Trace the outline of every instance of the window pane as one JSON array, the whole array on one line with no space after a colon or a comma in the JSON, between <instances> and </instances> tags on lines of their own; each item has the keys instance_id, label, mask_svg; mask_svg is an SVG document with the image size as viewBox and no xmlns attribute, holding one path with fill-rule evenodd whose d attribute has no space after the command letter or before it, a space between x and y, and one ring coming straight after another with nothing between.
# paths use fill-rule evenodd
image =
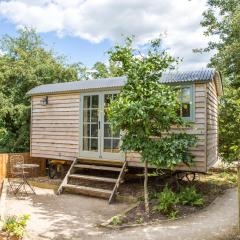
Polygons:
<instances>
[{"instance_id":1,"label":"window pane","mask_svg":"<svg viewBox=\"0 0 240 240\"><path fill-rule=\"evenodd\" d=\"M88 138L83 138L83 150L88 151L90 150L90 139Z\"/></svg>"},{"instance_id":2,"label":"window pane","mask_svg":"<svg viewBox=\"0 0 240 240\"><path fill-rule=\"evenodd\" d=\"M91 137L98 137L98 124L92 124L91 127Z\"/></svg>"},{"instance_id":3,"label":"window pane","mask_svg":"<svg viewBox=\"0 0 240 240\"><path fill-rule=\"evenodd\" d=\"M118 139L113 139L113 141L112 152L117 153L120 151L120 140Z\"/></svg>"},{"instance_id":4,"label":"window pane","mask_svg":"<svg viewBox=\"0 0 240 240\"><path fill-rule=\"evenodd\" d=\"M109 139L104 139L104 152L111 152L111 141L113 140Z\"/></svg>"},{"instance_id":5,"label":"window pane","mask_svg":"<svg viewBox=\"0 0 240 240\"><path fill-rule=\"evenodd\" d=\"M104 122L108 122L107 109L104 109Z\"/></svg>"},{"instance_id":6,"label":"window pane","mask_svg":"<svg viewBox=\"0 0 240 240\"><path fill-rule=\"evenodd\" d=\"M98 110L91 110L91 122L93 122L97 123L98 121Z\"/></svg>"},{"instance_id":7,"label":"window pane","mask_svg":"<svg viewBox=\"0 0 240 240\"><path fill-rule=\"evenodd\" d=\"M120 131L116 131L118 132L113 133L113 137L116 138L120 138Z\"/></svg>"},{"instance_id":8,"label":"window pane","mask_svg":"<svg viewBox=\"0 0 240 240\"><path fill-rule=\"evenodd\" d=\"M191 90L188 86L188 88L182 88L182 102L186 103L191 101Z\"/></svg>"},{"instance_id":9,"label":"window pane","mask_svg":"<svg viewBox=\"0 0 240 240\"><path fill-rule=\"evenodd\" d=\"M95 139L91 138L91 150L93 151L97 151L98 149L98 139Z\"/></svg>"},{"instance_id":10,"label":"window pane","mask_svg":"<svg viewBox=\"0 0 240 240\"><path fill-rule=\"evenodd\" d=\"M104 105L106 108L109 104L112 98L112 94L105 94L104 97Z\"/></svg>"},{"instance_id":11,"label":"window pane","mask_svg":"<svg viewBox=\"0 0 240 240\"><path fill-rule=\"evenodd\" d=\"M90 135L90 124L84 124L83 127L83 136L85 137L89 137Z\"/></svg>"},{"instance_id":12,"label":"window pane","mask_svg":"<svg viewBox=\"0 0 240 240\"><path fill-rule=\"evenodd\" d=\"M83 110L83 122L90 122L90 110Z\"/></svg>"},{"instance_id":13,"label":"window pane","mask_svg":"<svg viewBox=\"0 0 240 240\"><path fill-rule=\"evenodd\" d=\"M90 108L90 96L84 96L84 100L83 105L84 108Z\"/></svg>"},{"instance_id":14,"label":"window pane","mask_svg":"<svg viewBox=\"0 0 240 240\"><path fill-rule=\"evenodd\" d=\"M98 100L98 95L93 95L92 98L92 108L98 108L99 101Z\"/></svg>"},{"instance_id":15,"label":"window pane","mask_svg":"<svg viewBox=\"0 0 240 240\"><path fill-rule=\"evenodd\" d=\"M109 124L104 124L104 137L111 137L111 129Z\"/></svg>"},{"instance_id":16,"label":"window pane","mask_svg":"<svg viewBox=\"0 0 240 240\"><path fill-rule=\"evenodd\" d=\"M115 100L118 94L113 94L113 100Z\"/></svg>"},{"instance_id":17,"label":"window pane","mask_svg":"<svg viewBox=\"0 0 240 240\"><path fill-rule=\"evenodd\" d=\"M190 103L183 103L182 106L182 117L190 117Z\"/></svg>"}]
</instances>

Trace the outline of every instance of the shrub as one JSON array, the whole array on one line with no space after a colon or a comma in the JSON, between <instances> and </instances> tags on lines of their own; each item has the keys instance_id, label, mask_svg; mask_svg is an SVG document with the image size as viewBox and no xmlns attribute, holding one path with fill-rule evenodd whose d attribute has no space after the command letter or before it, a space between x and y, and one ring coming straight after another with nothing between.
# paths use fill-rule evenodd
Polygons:
<instances>
[{"instance_id":1,"label":"shrub","mask_svg":"<svg viewBox=\"0 0 240 240\"><path fill-rule=\"evenodd\" d=\"M15 236L20 239L23 238L25 231L26 226L27 224L27 220L29 220L30 216L26 214L25 215L17 216L11 216L7 217L7 218L4 223L3 227L3 231L5 231L11 236Z\"/></svg>"},{"instance_id":2,"label":"shrub","mask_svg":"<svg viewBox=\"0 0 240 240\"><path fill-rule=\"evenodd\" d=\"M176 205L179 201L178 197L172 190L167 187L166 185L162 192L161 191L158 195L158 202L156 206L155 205L153 211L158 211L170 217L171 218L175 218L177 213L176 209Z\"/></svg>"},{"instance_id":3,"label":"shrub","mask_svg":"<svg viewBox=\"0 0 240 240\"><path fill-rule=\"evenodd\" d=\"M121 225L123 222L122 216L116 215L118 216L114 216L112 219L110 224L116 226L117 225Z\"/></svg>"},{"instance_id":4,"label":"shrub","mask_svg":"<svg viewBox=\"0 0 240 240\"><path fill-rule=\"evenodd\" d=\"M184 205L198 206L202 206L204 202L203 203L203 199L201 195L202 194L197 193L196 189L193 185L192 187L187 187L181 191L178 195L179 203L183 204Z\"/></svg>"},{"instance_id":5,"label":"shrub","mask_svg":"<svg viewBox=\"0 0 240 240\"><path fill-rule=\"evenodd\" d=\"M139 224L145 223L144 222L144 218L142 217L140 217L136 219L136 223Z\"/></svg>"}]
</instances>

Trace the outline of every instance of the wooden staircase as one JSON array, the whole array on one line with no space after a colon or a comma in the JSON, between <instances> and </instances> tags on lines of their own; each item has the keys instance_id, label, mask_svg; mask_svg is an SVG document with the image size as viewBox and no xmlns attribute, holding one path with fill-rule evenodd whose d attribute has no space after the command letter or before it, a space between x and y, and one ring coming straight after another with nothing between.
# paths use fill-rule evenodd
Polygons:
<instances>
[{"instance_id":1,"label":"wooden staircase","mask_svg":"<svg viewBox=\"0 0 240 240\"><path fill-rule=\"evenodd\" d=\"M110 161L98 160L82 158L77 158L72 164L70 168L62 182L58 190L58 194L65 192L76 193L96 197L108 199L110 204L113 202L116 196L118 189L120 185L124 180L125 173L127 172L127 161L122 162L116 161Z\"/></svg>"}]
</instances>

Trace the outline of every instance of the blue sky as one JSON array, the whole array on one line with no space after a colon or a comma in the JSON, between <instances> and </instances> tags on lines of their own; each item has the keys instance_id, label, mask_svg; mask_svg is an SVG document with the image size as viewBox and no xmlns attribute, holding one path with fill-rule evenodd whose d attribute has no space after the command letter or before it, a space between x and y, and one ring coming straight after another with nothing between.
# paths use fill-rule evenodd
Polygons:
<instances>
[{"instance_id":1,"label":"blue sky","mask_svg":"<svg viewBox=\"0 0 240 240\"><path fill-rule=\"evenodd\" d=\"M106 61L106 51L111 47L114 42L118 42L122 39L121 34L130 35L134 34L136 37L136 44L140 46L153 38L158 37L161 33L164 45L173 56L183 58L183 62L179 67L185 69L201 68L206 66L209 61L210 54L199 55L192 52L192 48L206 47L208 39L203 36L203 30L200 24L202 17L202 13L206 8L206 4L205 0L154 0L150 1L142 0L52 0L0 0L0 37L4 34L15 35L18 28L25 26L34 27L43 38L47 45L54 48L57 53L66 55L70 63L81 62L90 68L97 61Z\"/></svg>"},{"instance_id":2,"label":"blue sky","mask_svg":"<svg viewBox=\"0 0 240 240\"><path fill-rule=\"evenodd\" d=\"M56 53L66 55L68 62L72 63L81 62L86 66L90 67L97 61L106 61L106 51L111 47L111 43L109 40L105 40L99 43L93 43L87 40L82 39L78 37L66 36L62 37L58 36L55 32L51 32L47 33L39 33L49 48L53 48ZM13 36L17 36L17 29L15 25L4 19L0 17L0 37L6 34Z\"/></svg>"}]
</instances>

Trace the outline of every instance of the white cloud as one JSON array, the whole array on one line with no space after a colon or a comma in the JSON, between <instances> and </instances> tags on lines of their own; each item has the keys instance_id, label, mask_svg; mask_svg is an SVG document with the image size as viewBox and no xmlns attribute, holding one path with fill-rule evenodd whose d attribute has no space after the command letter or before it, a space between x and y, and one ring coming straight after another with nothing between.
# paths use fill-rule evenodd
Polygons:
<instances>
[{"instance_id":1,"label":"white cloud","mask_svg":"<svg viewBox=\"0 0 240 240\"><path fill-rule=\"evenodd\" d=\"M202 34L202 29L200 25L201 15L205 8L206 0L153 0L149 1L143 0L44 0L4 0L0 2L0 15L20 27L25 25L34 27L40 32L55 32L60 36L69 35L78 37L97 43L107 39L114 41L119 40L122 34L127 35L135 35L137 39L138 43L144 43L150 39L158 36L165 31L168 35L164 39L164 44L174 55L184 59L184 67L200 67L205 66L209 58L209 55L202 56L192 53L192 49L206 46L207 40Z\"/></svg>"}]
</instances>

